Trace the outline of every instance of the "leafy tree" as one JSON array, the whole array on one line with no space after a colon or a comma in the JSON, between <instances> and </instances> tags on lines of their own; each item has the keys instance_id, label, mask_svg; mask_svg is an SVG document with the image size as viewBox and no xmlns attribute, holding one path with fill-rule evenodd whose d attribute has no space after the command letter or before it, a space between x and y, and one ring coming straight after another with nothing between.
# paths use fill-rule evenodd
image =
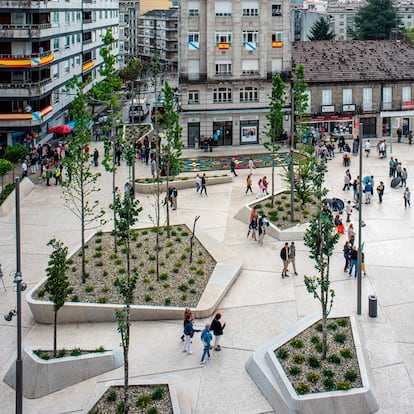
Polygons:
<instances>
[{"instance_id":1,"label":"leafy tree","mask_svg":"<svg viewBox=\"0 0 414 414\"><path fill-rule=\"evenodd\" d=\"M308 35L308 39L311 41L332 40L336 37L334 33L331 29L330 24L328 19L324 17L321 17L320 19L315 22L312 26L310 30L310 35Z\"/></svg>"},{"instance_id":2,"label":"leafy tree","mask_svg":"<svg viewBox=\"0 0 414 414\"><path fill-rule=\"evenodd\" d=\"M49 296L49 300L53 301L54 307L54 342L53 347L54 357L57 357L57 314L61 307L65 304L68 294L69 282L67 276L68 265L67 261L68 249L62 242L53 238L53 239L49 241L47 245L52 247L53 251L50 255L46 272L48 278L44 288L46 292Z\"/></svg>"},{"instance_id":3,"label":"leafy tree","mask_svg":"<svg viewBox=\"0 0 414 414\"><path fill-rule=\"evenodd\" d=\"M312 219L308 228L305 232L304 239L304 243L310 250L309 257L315 261L315 268L318 272L318 276L305 276L304 280L307 290L320 302L322 314L322 332L323 336L322 345L322 359L326 359L327 345L327 319L332 307L335 294L334 290L330 288L330 277L329 273L330 265L330 260L339 237L332 218L323 209L323 203L328 191L323 185L327 168L325 159L318 159L315 164L312 177L314 188L314 193L316 198L317 212L314 219Z\"/></svg>"},{"instance_id":4,"label":"leafy tree","mask_svg":"<svg viewBox=\"0 0 414 414\"><path fill-rule=\"evenodd\" d=\"M352 34L355 39L360 40L386 40L390 38L391 31L399 26L400 20L398 17L396 9L392 0L367 0L366 5L361 7L356 14L354 19L355 25L355 30Z\"/></svg>"},{"instance_id":5,"label":"leafy tree","mask_svg":"<svg viewBox=\"0 0 414 414\"><path fill-rule=\"evenodd\" d=\"M82 279L82 284L86 281L85 238L86 231L97 226L96 221L102 219L104 212L102 209L98 210L99 204L98 200L94 199L94 194L101 190L97 185L97 181L101 174L92 171L93 159L89 152L90 134L87 127L92 120L91 112L87 104L87 95L83 92L86 84L81 82L75 77L70 84L71 88L76 90L76 98L72 101L71 114L77 126L76 130L70 137L68 141L68 148L67 155L63 160L63 164L68 170L68 180L62 181L63 191L63 197L66 207L80 220L81 226Z\"/></svg>"},{"instance_id":6,"label":"leafy tree","mask_svg":"<svg viewBox=\"0 0 414 414\"><path fill-rule=\"evenodd\" d=\"M0 172L1 180L2 184L1 185L3 191L3 182L4 176L8 174L9 172L14 170L14 164L9 161L5 159L0 159Z\"/></svg>"},{"instance_id":7,"label":"leafy tree","mask_svg":"<svg viewBox=\"0 0 414 414\"><path fill-rule=\"evenodd\" d=\"M414 27L409 27L411 28L406 28L404 31L404 35L410 39L411 45L413 45L414 43Z\"/></svg>"},{"instance_id":8,"label":"leafy tree","mask_svg":"<svg viewBox=\"0 0 414 414\"><path fill-rule=\"evenodd\" d=\"M7 147L5 153L5 159L9 161L14 164L16 164L21 161L26 157L27 151L26 147L24 145L20 144L16 144L16 145ZM13 182L14 180L14 168L13 171Z\"/></svg>"},{"instance_id":9,"label":"leafy tree","mask_svg":"<svg viewBox=\"0 0 414 414\"><path fill-rule=\"evenodd\" d=\"M130 243L131 245L131 229L137 221L139 213L142 209L138 206L140 201L132 199L130 192L126 192L121 200L119 195L116 196L115 202L112 207L115 213L115 230L117 237L123 244L125 248L125 257L127 268L125 274L120 274L115 283L120 293L124 299L124 305L122 309L114 310L118 324L118 331L121 336L121 341L123 349L124 361L124 390L123 413L126 414L129 412L129 356L130 334L130 306L133 301L138 274L137 276L137 271L131 271Z\"/></svg>"},{"instance_id":10,"label":"leafy tree","mask_svg":"<svg viewBox=\"0 0 414 414\"><path fill-rule=\"evenodd\" d=\"M294 146L295 147L296 142L301 142L303 134L307 129L307 125L303 123L306 117L306 112L308 108L308 96L306 92L308 85L305 80L304 64L299 64L295 69L295 80L293 85L294 91L293 90L294 108L294 129L295 129L292 133L295 139Z\"/></svg>"},{"instance_id":11,"label":"leafy tree","mask_svg":"<svg viewBox=\"0 0 414 414\"><path fill-rule=\"evenodd\" d=\"M279 74L272 76L272 88L269 107L269 112L266 116L268 123L268 128L266 133L270 140L271 141L264 144L267 150L272 153L272 189L271 191L272 195L271 200L272 208L274 204L274 180L275 170L274 161L276 152L281 148L276 143L283 131L283 110L286 98L285 95L285 84L282 80Z\"/></svg>"}]
</instances>

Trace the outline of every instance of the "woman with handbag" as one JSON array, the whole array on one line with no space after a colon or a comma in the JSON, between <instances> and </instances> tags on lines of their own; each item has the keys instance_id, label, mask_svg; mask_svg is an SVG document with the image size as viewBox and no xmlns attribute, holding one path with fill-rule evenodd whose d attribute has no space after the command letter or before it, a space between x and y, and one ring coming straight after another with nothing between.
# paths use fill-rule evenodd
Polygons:
<instances>
[{"instance_id":1,"label":"woman with handbag","mask_svg":"<svg viewBox=\"0 0 414 414\"><path fill-rule=\"evenodd\" d=\"M191 349L191 339L194 335L195 332L200 332L200 330L194 329L192 315L187 315L185 320L184 323L184 347L183 352L185 352L188 354L193 354L192 350Z\"/></svg>"},{"instance_id":2,"label":"woman with handbag","mask_svg":"<svg viewBox=\"0 0 414 414\"><path fill-rule=\"evenodd\" d=\"M220 318L221 320L221 313L217 313L214 318L211 324L210 325L210 330L212 330L215 337L215 341L214 350L217 351L221 351L221 347L219 343L223 334L223 331L226 325L226 323L221 323Z\"/></svg>"}]
</instances>

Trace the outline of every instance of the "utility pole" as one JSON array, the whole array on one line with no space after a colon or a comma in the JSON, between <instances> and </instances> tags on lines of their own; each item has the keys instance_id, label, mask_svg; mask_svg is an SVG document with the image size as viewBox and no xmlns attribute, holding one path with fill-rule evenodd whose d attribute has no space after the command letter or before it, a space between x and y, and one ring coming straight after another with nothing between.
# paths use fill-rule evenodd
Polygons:
<instances>
[{"instance_id":1,"label":"utility pole","mask_svg":"<svg viewBox=\"0 0 414 414\"><path fill-rule=\"evenodd\" d=\"M362 310L362 277L361 273L362 255L362 229L363 225L362 214L362 160L362 130L364 124L360 123L360 132L361 132L359 141L359 176L358 191L359 195L358 204L359 211L358 232L358 251L357 282L357 314L361 316Z\"/></svg>"},{"instance_id":2,"label":"utility pole","mask_svg":"<svg viewBox=\"0 0 414 414\"><path fill-rule=\"evenodd\" d=\"M294 102L295 98L294 93L294 83L292 78L291 85L291 128L290 149L290 161L289 165L290 183L290 210L291 222L295 221L294 220L294 162L293 158L294 154L295 127L294 110Z\"/></svg>"}]
</instances>

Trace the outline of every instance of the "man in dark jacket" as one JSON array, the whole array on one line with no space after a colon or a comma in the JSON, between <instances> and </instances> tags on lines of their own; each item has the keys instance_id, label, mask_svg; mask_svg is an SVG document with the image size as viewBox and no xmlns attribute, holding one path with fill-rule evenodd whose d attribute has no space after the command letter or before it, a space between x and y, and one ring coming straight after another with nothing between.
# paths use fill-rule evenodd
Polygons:
<instances>
[{"instance_id":1,"label":"man in dark jacket","mask_svg":"<svg viewBox=\"0 0 414 414\"><path fill-rule=\"evenodd\" d=\"M283 263L283 267L282 274L281 273L282 278L289 277L287 274L287 270L289 261L289 245L287 241L282 249L281 248L280 254L280 258L281 258Z\"/></svg>"}]
</instances>

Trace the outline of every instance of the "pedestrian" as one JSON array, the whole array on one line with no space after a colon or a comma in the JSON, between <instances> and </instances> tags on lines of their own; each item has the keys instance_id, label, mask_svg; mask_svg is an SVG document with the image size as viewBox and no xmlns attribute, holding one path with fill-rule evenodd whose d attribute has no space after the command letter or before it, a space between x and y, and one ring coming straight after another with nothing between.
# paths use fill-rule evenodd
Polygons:
<instances>
[{"instance_id":1,"label":"pedestrian","mask_svg":"<svg viewBox=\"0 0 414 414\"><path fill-rule=\"evenodd\" d=\"M97 149L95 147L93 154L93 158L95 167L99 166L98 165L99 153Z\"/></svg>"},{"instance_id":2,"label":"pedestrian","mask_svg":"<svg viewBox=\"0 0 414 414\"><path fill-rule=\"evenodd\" d=\"M236 178L237 174L235 170L236 166L236 164L234 158L232 158L230 164L231 173L233 173Z\"/></svg>"},{"instance_id":3,"label":"pedestrian","mask_svg":"<svg viewBox=\"0 0 414 414\"><path fill-rule=\"evenodd\" d=\"M222 317L221 313L216 313L216 314L213 320L210 325L210 330L212 330L215 338L214 349L216 351L221 351L221 347L219 343L220 342L223 335L223 331L226 325L226 322L222 323L221 321L221 317Z\"/></svg>"},{"instance_id":4,"label":"pedestrian","mask_svg":"<svg viewBox=\"0 0 414 414\"><path fill-rule=\"evenodd\" d=\"M245 194L249 193L247 192L250 191L253 195L252 185L252 181L251 174L249 174L246 179L246 189Z\"/></svg>"},{"instance_id":5,"label":"pedestrian","mask_svg":"<svg viewBox=\"0 0 414 414\"><path fill-rule=\"evenodd\" d=\"M345 261L344 272L346 272L349 270L350 262L350 255L352 248L349 242L350 241L346 241L343 248L343 253Z\"/></svg>"},{"instance_id":6,"label":"pedestrian","mask_svg":"<svg viewBox=\"0 0 414 414\"><path fill-rule=\"evenodd\" d=\"M253 169L255 169L256 168L254 163L251 157L249 159L248 166L249 170L250 168L250 175L253 175Z\"/></svg>"},{"instance_id":7,"label":"pedestrian","mask_svg":"<svg viewBox=\"0 0 414 414\"><path fill-rule=\"evenodd\" d=\"M61 171L58 165L56 165L54 170L53 171L53 176L55 179L55 185L58 185L60 180Z\"/></svg>"},{"instance_id":8,"label":"pedestrian","mask_svg":"<svg viewBox=\"0 0 414 414\"><path fill-rule=\"evenodd\" d=\"M347 169L344 175L344 182L343 191L348 190L350 190L351 180L352 178L349 169Z\"/></svg>"},{"instance_id":9,"label":"pedestrian","mask_svg":"<svg viewBox=\"0 0 414 414\"><path fill-rule=\"evenodd\" d=\"M195 332L200 332L200 330L195 329L193 326L193 320L191 319L191 315L188 315L185 320L184 323L184 332L183 330L184 336L184 345L183 352L186 352L187 354L191 354L193 353L191 349L191 339L194 335Z\"/></svg>"},{"instance_id":10,"label":"pedestrian","mask_svg":"<svg viewBox=\"0 0 414 414\"><path fill-rule=\"evenodd\" d=\"M401 187L406 187L407 177L408 179L408 173L405 167L404 167L401 172Z\"/></svg>"},{"instance_id":11,"label":"pedestrian","mask_svg":"<svg viewBox=\"0 0 414 414\"><path fill-rule=\"evenodd\" d=\"M350 261L349 276L352 276L352 270L355 269L355 277L357 277L357 273L358 253L356 246L352 246L352 248L350 254Z\"/></svg>"},{"instance_id":12,"label":"pedestrian","mask_svg":"<svg viewBox=\"0 0 414 414\"><path fill-rule=\"evenodd\" d=\"M201 177L197 173L195 180L196 188L196 192L198 193L201 187Z\"/></svg>"},{"instance_id":13,"label":"pedestrian","mask_svg":"<svg viewBox=\"0 0 414 414\"><path fill-rule=\"evenodd\" d=\"M342 222L342 220L339 215L338 213L335 217L334 222L335 225L338 233L340 234L344 234L344 226Z\"/></svg>"},{"instance_id":14,"label":"pedestrian","mask_svg":"<svg viewBox=\"0 0 414 414\"><path fill-rule=\"evenodd\" d=\"M350 200L349 200L346 205L345 208L346 218L346 222L348 223L352 220L350 220L353 209L352 211L352 205Z\"/></svg>"},{"instance_id":15,"label":"pedestrian","mask_svg":"<svg viewBox=\"0 0 414 414\"><path fill-rule=\"evenodd\" d=\"M155 156L152 156L152 158L150 166L150 170L153 178L155 178L156 174L157 166Z\"/></svg>"},{"instance_id":16,"label":"pedestrian","mask_svg":"<svg viewBox=\"0 0 414 414\"><path fill-rule=\"evenodd\" d=\"M174 185L171 189L171 193L170 198L172 210L176 210L177 208L177 200L178 192L175 186Z\"/></svg>"},{"instance_id":17,"label":"pedestrian","mask_svg":"<svg viewBox=\"0 0 414 414\"><path fill-rule=\"evenodd\" d=\"M408 134L408 142L410 146L412 143L412 134L413 136L411 129Z\"/></svg>"},{"instance_id":18,"label":"pedestrian","mask_svg":"<svg viewBox=\"0 0 414 414\"><path fill-rule=\"evenodd\" d=\"M256 234L257 230L258 220L258 215L256 212L255 214L251 219L250 223L249 224L249 229L247 235L248 238L251 232L252 235L252 237L256 242L257 240Z\"/></svg>"},{"instance_id":19,"label":"pedestrian","mask_svg":"<svg viewBox=\"0 0 414 414\"><path fill-rule=\"evenodd\" d=\"M183 328L185 327L185 323L188 316L191 321L195 320L194 319L194 317L189 307L185 308L183 322ZM180 341L184 341L184 335L183 333L180 339L182 340Z\"/></svg>"},{"instance_id":20,"label":"pedestrian","mask_svg":"<svg viewBox=\"0 0 414 414\"><path fill-rule=\"evenodd\" d=\"M348 152L348 151L345 150L343 154L343 165L344 167L348 167L350 164L350 156Z\"/></svg>"},{"instance_id":21,"label":"pedestrian","mask_svg":"<svg viewBox=\"0 0 414 414\"><path fill-rule=\"evenodd\" d=\"M359 188L358 190L359 182L357 179L355 179L352 184L353 190L353 197L354 201L358 202L358 194Z\"/></svg>"},{"instance_id":22,"label":"pedestrian","mask_svg":"<svg viewBox=\"0 0 414 414\"><path fill-rule=\"evenodd\" d=\"M383 183L381 180L380 183L377 187L376 189L379 199L379 203L382 203L384 191L385 188Z\"/></svg>"},{"instance_id":23,"label":"pedestrian","mask_svg":"<svg viewBox=\"0 0 414 414\"><path fill-rule=\"evenodd\" d=\"M257 195L256 194L256 199L264 196L265 194L265 188L263 183L263 179L261 177L258 182L258 185L259 189Z\"/></svg>"},{"instance_id":24,"label":"pedestrian","mask_svg":"<svg viewBox=\"0 0 414 414\"><path fill-rule=\"evenodd\" d=\"M282 259L283 265L282 273L281 275L283 280L285 277L289 277L287 274L288 265L289 261L289 246L288 242L285 242L284 247L281 249L280 254L280 258Z\"/></svg>"},{"instance_id":25,"label":"pedestrian","mask_svg":"<svg viewBox=\"0 0 414 414\"><path fill-rule=\"evenodd\" d=\"M201 357L200 364L204 364L205 362L205 358L208 357L208 359L211 359L210 353L210 349L211 345L212 335L210 332L210 325L211 324L207 323L201 334L201 340L203 344L203 352Z\"/></svg>"},{"instance_id":26,"label":"pedestrian","mask_svg":"<svg viewBox=\"0 0 414 414\"><path fill-rule=\"evenodd\" d=\"M27 177L28 175L28 165L26 160L24 160L21 166L22 170L22 177Z\"/></svg>"},{"instance_id":27,"label":"pedestrian","mask_svg":"<svg viewBox=\"0 0 414 414\"><path fill-rule=\"evenodd\" d=\"M401 143L402 134L402 130L401 127L399 127L396 132L397 132L397 137L398 141L396 142Z\"/></svg>"},{"instance_id":28,"label":"pedestrian","mask_svg":"<svg viewBox=\"0 0 414 414\"><path fill-rule=\"evenodd\" d=\"M49 186L50 186L50 179L52 175L52 173L51 168L47 164L45 175L46 181L46 185Z\"/></svg>"},{"instance_id":29,"label":"pedestrian","mask_svg":"<svg viewBox=\"0 0 414 414\"><path fill-rule=\"evenodd\" d=\"M369 157L371 144L370 145L370 140L367 140L366 144L365 142L365 149L366 157Z\"/></svg>"},{"instance_id":30,"label":"pedestrian","mask_svg":"<svg viewBox=\"0 0 414 414\"><path fill-rule=\"evenodd\" d=\"M365 204L370 204L371 202L371 188L372 190L371 182L367 182L365 185L364 189L365 197Z\"/></svg>"},{"instance_id":31,"label":"pedestrian","mask_svg":"<svg viewBox=\"0 0 414 414\"><path fill-rule=\"evenodd\" d=\"M268 192L268 183L267 178L265 175L262 180L263 185L265 194L266 195L270 194Z\"/></svg>"},{"instance_id":32,"label":"pedestrian","mask_svg":"<svg viewBox=\"0 0 414 414\"><path fill-rule=\"evenodd\" d=\"M402 171L402 166L400 162L398 162L398 159L395 159L395 165L396 175L397 177L401 177Z\"/></svg>"},{"instance_id":33,"label":"pedestrian","mask_svg":"<svg viewBox=\"0 0 414 414\"><path fill-rule=\"evenodd\" d=\"M296 256L296 250L295 243L292 241L289 247L288 252L288 264L292 263L293 268L294 270L294 274L297 275L298 275L296 268L296 264L295 260Z\"/></svg>"},{"instance_id":34,"label":"pedestrian","mask_svg":"<svg viewBox=\"0 0 414 414\"><path fill-rule=\"evenodd\" d=\"M352 247L354 244L355 240L355 236L356 234L352 224L351 222L348 228L348 239Z\"/></svg>"},{"instance_id":35,"label":"pedestrian","mask_svg":"<svg viewBox=\"0 0 414 414\"><path fill-rule=\"evenodd\" d=\"M258 241L259 245L263 246L263 243L264 237L266 233L266 228L269 224L269 223L265 214L263 214L258 220L258 233L259 239Z\"/></svg>"},{"instance_id":36,"label":"pedestrian","mask_svg":"<svg viewBox=\"0 0 414 414\"><path fill-rule=\"evenodd\" d=\"M204 172L203 175L201 178L201 187L200 196L202 196L204 190L206 196L207 196L206 183L207 182L206 175Z\"/></svg>"},{"instance_id":37,"label":"pedestrian","mask_svg":"<svg viewBox=\"0 0 414 414\"><path fill-rule=\"evenodd\" d=\"M389 163L389 177L395 177L395 162L393 157L391 157Z\"/></svg>"},{"instance_id":38,"label":"pedestrian","mask_svg":"<svg viewBox=\"0 0 414 414\"><path fill-rule=\"evenodd\" d=\"M406 187L403 195L405 208L407 208L407 204L410 208L410 206L411 193L408 187Z\"/></svg>"}]
</instances>

